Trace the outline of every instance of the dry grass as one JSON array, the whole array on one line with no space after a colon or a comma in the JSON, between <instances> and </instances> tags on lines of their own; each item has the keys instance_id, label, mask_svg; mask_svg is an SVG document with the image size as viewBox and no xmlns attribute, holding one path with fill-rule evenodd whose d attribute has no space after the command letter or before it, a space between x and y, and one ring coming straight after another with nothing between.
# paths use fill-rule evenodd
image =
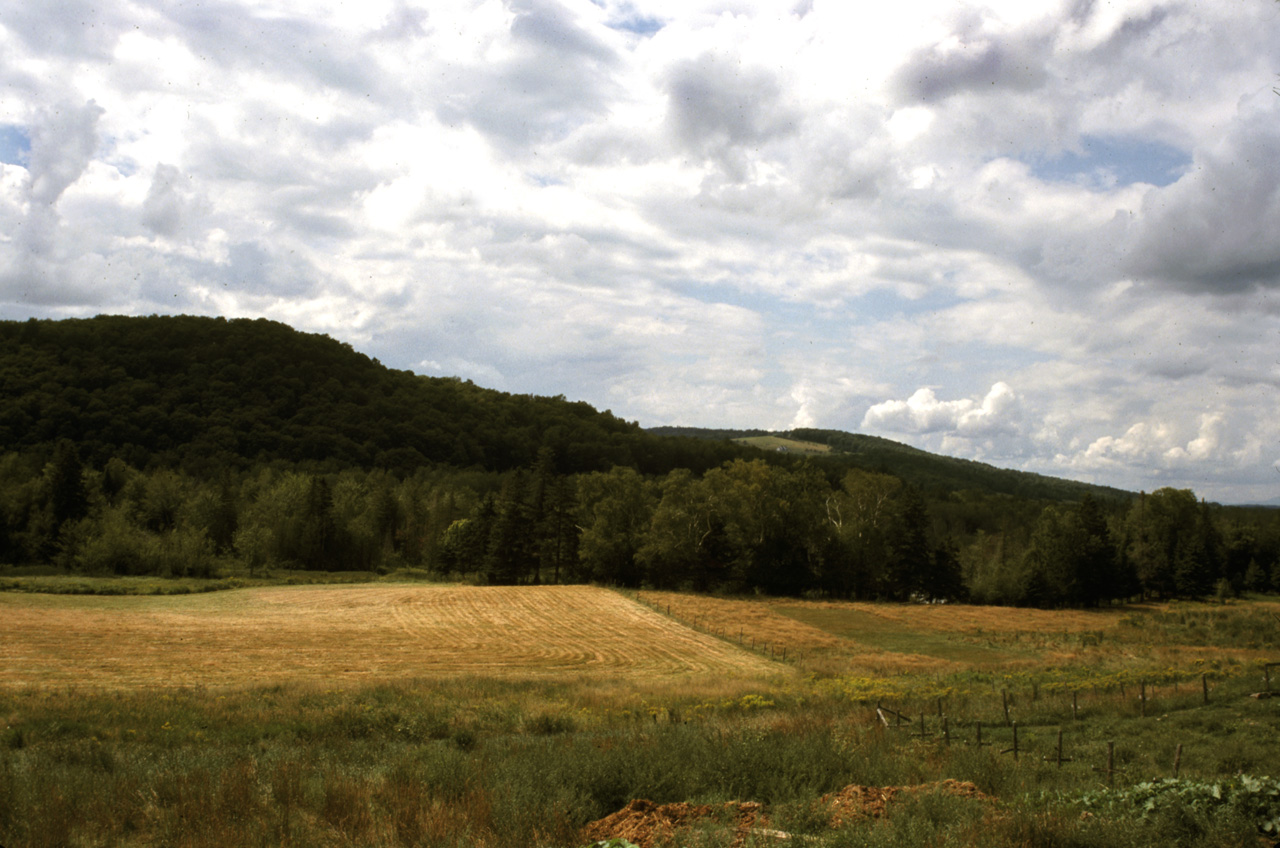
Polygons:
<instances>
[{"instance_id":1,"label":"dry grass","mask_svg":"<svg viewBox=\"0 0 1280 848\"><path fill-rule=\"evenodd\" d=\"M788 659L807 672L844 675L944 674L963 671L1002 671L1072 665L1105 666L1135 663L1155 667L1192 667L1197 663L1228 658L1245 662L1262 659L1266 651L1187 644L1137 644L1125 621L1169 610L1169 605L1153 604L1093 610L1049 610L961 605L926 605L780 599L729 599L670 592L642 592L640 601L689 625L769 655L780 656L784 648ZM1258 601L1238 605L1274 610L1274 603Z\"/></svg>"},{"instance_id":2,"label":"dry grass","mask_svg":"<svg viewBox=\"0 0 1280 848\"><path fill-rule=\"evenodd\" d=\"M376 585L255 588L195 596L161 597L109 597L0 595L0 686L63 685L122 688L158 686L245 686L290 681L313 681L339 685L466 674L492 676L586 676L611 681L693 676L731 678L774 676L785 669L759 656L683 626L614 592L590 587L476 587Z\"/></svg>"}]
</instances>

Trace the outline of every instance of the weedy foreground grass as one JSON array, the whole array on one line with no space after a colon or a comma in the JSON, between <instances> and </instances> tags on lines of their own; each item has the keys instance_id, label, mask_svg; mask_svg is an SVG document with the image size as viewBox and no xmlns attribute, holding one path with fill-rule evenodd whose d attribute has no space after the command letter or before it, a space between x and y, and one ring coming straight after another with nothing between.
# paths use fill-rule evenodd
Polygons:
<instances>
[{"instance_id":1,"label":"weedy foreground grass","mask_svg":"<svg viewBox=\"0 0 1280 848\"><path fill-rule=\"evenodd\" d=\"M780 663L777 676L656 675L649 678L563 673L548 677L449 675L335 686L313 680L253 686L86 688L32 684L0 688L0 843L6 846L279 845L318 846L580 846L584 826L636 800L716 804L737 800L763 803L772 830L793 834L790 844L762 834L748 836L747 845L889 846L1237 846L1259 844L1261 814L1242 805L1124 807L1136 786L1173 777L1196 786L1274 773L1280 700L1248 697L1264 688L1263 666L1249 654L1231 654L1181 667L1160 664L1170 656L1142 646L1192 646L1246 625L1257 632L1271 607L1244 604L1216 610L1200 607L1121 612L1102 638L1117 654L1095 664L989 666L877 676L855 666L835 675ZM888 806L887 815L832 829L815 802L847 785L910 786L948 779L974 782L987 799L923 792ZM734 841L731 829L711 820L665 844L728 846ZM1264 630L1253 652L1275 646Z\"/></svg>"}]
</instances>

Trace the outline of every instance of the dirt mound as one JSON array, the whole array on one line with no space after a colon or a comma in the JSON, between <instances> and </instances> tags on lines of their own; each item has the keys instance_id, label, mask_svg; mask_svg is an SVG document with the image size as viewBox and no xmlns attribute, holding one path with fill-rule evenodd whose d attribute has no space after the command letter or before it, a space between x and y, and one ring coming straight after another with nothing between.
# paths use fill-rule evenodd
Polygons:
<instances>
[{"instance_id":1,"label":"dirt mound","mask_svg":"<svg viewBox=\"0 0 1280 848\"><path fill-rule=\"evenodd\" d=\"M719 806L678 803L658 805L649 800L639 799L632 801L624 808L587 826L584 832L585 839L593 841L623 838L643 848L651 848L671 839L677 831L692 827L702 820L711 818L732 820L735 831L735 845L741 845L751 831L766 824L760 804L752 802L732 802Z\"/></svg>"},{"instance_id":2,"label":"dirt mound","mask_svg":"<svg viewBox=\"0 0 1280 848\"><path fill-rule=\"evenodd\" d=\"M768 830L768 822L759 803L749 802L732 802L719 806L678 803L659 805L644 799L632 800L625 808L587 826L583 835L587 842L623 838L643 848L652 848L670 841L678 831L690 828L706 818L732 822L735 833L735 846L744 844L748 835L755 833L787 838L787 834ZM817 803L829 811L831 828L837 828L849 823L884 815L890 802L899 797L939 792L980 799L990 798L971 783L952 780L911 786L872 787L852 785L822 797Z\"/></svg>"},{"instance_id":3,"label":"dirt mound","mask_svg":"<svg viewBox=\"0 0 1280 848\"><path fill-rule=\"evenodd\" d=\"M949 780L911 786L872 787L854 785L847 786L838 792L823 796L819 803L831 809L831 827L839 827L846 823L862 819L879 817L885 814L888 804L896 797L940 792L966 797L985 799L989 797L980 791L974 783Z\"/></svg>"}]
</instances>

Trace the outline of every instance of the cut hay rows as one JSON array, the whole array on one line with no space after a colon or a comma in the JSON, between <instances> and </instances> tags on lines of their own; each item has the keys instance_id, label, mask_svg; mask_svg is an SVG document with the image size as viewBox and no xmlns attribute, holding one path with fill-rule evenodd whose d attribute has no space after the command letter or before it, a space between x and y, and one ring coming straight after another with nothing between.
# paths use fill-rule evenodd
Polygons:
<instances>
[{"instance_id":1,"label":"cut hay rows","mask_svg":"<svg viewBox=\"0 0 1280 848\"><path fill-rule=\"evenodd\" d=\"M1210 661L1257 662L1272 656L1261 649L1135 641L1133 633L1125 634L1124 620L1165 610L1169 605L1149 604L1094 610L1048 610L944 604L932 605L786 599L730 599L674 592L644 591L640 601L683 622L696 622L698 629L717 632L772 656L785 651L793 667L816 674L884 676L907 674L945 674L963 671L997 672L1065 665L1121 667L1136 663L1153 668L1191 668ZM1268 602L1250 602L1248 603L1270 611Z\"/></svg>"},{"instance_id":2,"label":"cut hay rows","mask_svg":"<svg viewBox=\"0 0 1280 848\"><path fill-rule=\"evenodd\" d=\"M692 630L614 592L585 587L309 586L251 589L194 596L90 598L70 596L0 595L0 686L63 685L102 687L220 686L306 680L334 684L463 675L524 676L575 675L647 680L681 675L762 676L778 674L781 667L719 639Z\"/></svg>"}]
</instances>

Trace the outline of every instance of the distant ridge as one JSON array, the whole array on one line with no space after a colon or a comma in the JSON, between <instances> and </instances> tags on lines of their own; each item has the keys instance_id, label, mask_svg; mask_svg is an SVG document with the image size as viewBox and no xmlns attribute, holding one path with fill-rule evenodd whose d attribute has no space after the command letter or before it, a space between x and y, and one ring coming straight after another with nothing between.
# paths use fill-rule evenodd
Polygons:
<instances>
[{"instance_id":1,"label":"distant ridge","mask_svg":"<svg viewBox=\"0 0 1280 848\"><path fill-rule=\"evenodd\" d=\"M1020 498L1076 501L1087 495L1108 500L1126 500L1134 497L1134 493L1116 488L1085 483L1029 472L1001 468L977 461L939 455L880 437L834 430L804 428L787 431L742 430L663 426L647 428L647 432L661 435L732 441L770 436L826 445L832 449L829 454L812 456L814 462L889 473L931 492L939 493L975 490L1007 495Z\"/></svg>"},{"instance_id":2,"label":"distant ridge","mask_svg":"<svg viewBox=\"0 0 1280 848\"><path fill-rule=\"evenodd\" d=\"M88 319L0 321L0 450L50 456L60 441L74 442L82 460L97 468L116 457L139 469L169 467L206 477L268 464L282 464L322 471L376 467L406 473L425 467L469 468L498 472L533 465L542 449L552 450L559 473L603 472L620 465L656 476L681 467L700 473L734 459L761 458L777 463L816 462L834 479L853 467L893 474L937 495L972 490L1023 498L1074 501L1088 494L1105 499L1128 499L1132 493L933 454L888 439L833 430L805 429L782 432L674 427L644 428L579 401L499 392L457 378L424 376L392 369L328 336L304 333L274 321L183 316L100 316ZM829 451L798 445L789 452L786 439L828 446Z\"/></svg>"}]
</instances>

